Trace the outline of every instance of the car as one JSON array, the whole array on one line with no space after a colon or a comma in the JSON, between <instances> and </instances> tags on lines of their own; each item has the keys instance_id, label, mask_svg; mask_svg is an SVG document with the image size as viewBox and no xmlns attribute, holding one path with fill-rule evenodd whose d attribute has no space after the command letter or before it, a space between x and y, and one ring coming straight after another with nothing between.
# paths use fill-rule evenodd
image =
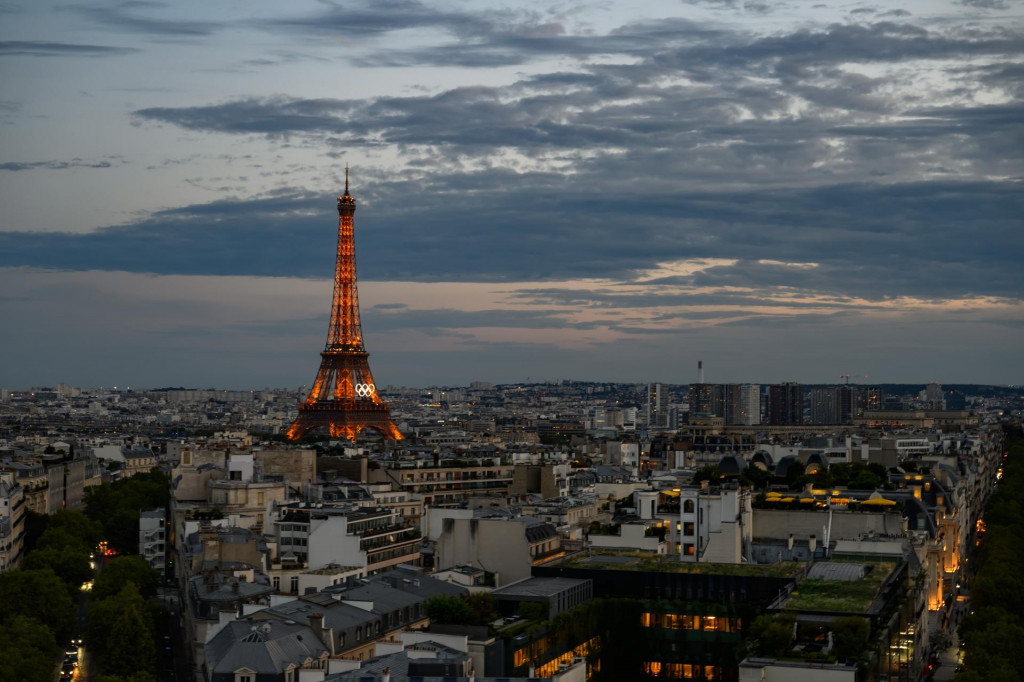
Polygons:
<instances>
[{"instance_id":1,"label":"car","mask_svg":"<svg viewBox=\"0 0 1024 682\"><path fill-rule=\"evenodd\" d=\"M72 644L66 647L65 654L68 656L73 656L77 657L78 653L78 647Z\"/></svg>"},{"instance_id":2,"label":"car","mask_svg":"<svg viewBox=\"0 0 1024 682\"><path fill-rule=\"evenodd\" d=\"M71 682L73 678L70 674L64 673L59 678L60 682Z\"/></svg>"},{"instance_id":3,"label":"car","mask_svg":"<svg viewBox=\"0 0 1024 682\"><path fill-rule=\"evenodd\" d=\"M169 646L165 646L164 649L164 656L167 657L172 657L173 655L173 651L171 647Z\"/></svg>"},{"instance_id":4,"label":"car","mask_svg":"<svg viewBox=\"0 0 1024 682\"><path fill-rule=\"evenodd\" d=\"M62 672L67 673L71 673L75 667L75 663L69 660L65 660L62 666Z\"/></svg>"}]
</instances>

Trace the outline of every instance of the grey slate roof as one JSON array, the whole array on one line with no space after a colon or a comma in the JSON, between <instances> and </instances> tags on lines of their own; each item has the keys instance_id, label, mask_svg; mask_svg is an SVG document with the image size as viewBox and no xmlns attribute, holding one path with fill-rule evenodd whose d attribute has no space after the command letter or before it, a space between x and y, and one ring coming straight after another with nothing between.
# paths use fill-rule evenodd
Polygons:
<instances>
[{"instance_id":1,"label":"grey slate roof","mask_svg":"<svg viewBox=\"0 0 1024 682\"><path fill-rule=\"evenodd\" d=\"M309 616L315 613L323 613L326 627L334 629L336 635L349 629L358 626L370 624L378 620L379 615L356 606L332 598L321 594L310 594L295 600L284 603L265 610L265 614L272 614L285 620L292 620L302 623L307 623Z\"/></svg>"},{"instance_id":2,"label":"grey slate roof","mask_svg":"<svg viewBox=\"0 0 1024 682\"><path fill-rule=\"evenodd\" d=\"M325 676L325 682L354 682L368 679L373 680L382 679L385 669L388 669L391 681L406 680L411 676L436 676L442 679L462 679L446 675L439 670L432 675L431 667L456 666L461 668L469 657L464 653L447 646L434 642L423 642L409 647L405 651L374 657L362 663L359 669ZM433 658L412 658L407 654L410 650L421 652L433 652Z\"/></svg>"},{"instance_id":3,"label":"grey slate roof","mask_svg":"<svg viewBox=\"0 0 1024 682\"><path fill-rule=\"evenodd\" d=\"M206 644L207 665L213 674L232 673L240 668L247 668L259 674L282 673L291 663L300 666L310 658L318 658L326 649L315 633L308 626L275 621L266 621L259 623L247 619L230 622Z\"/></svg>"}]
</instances>

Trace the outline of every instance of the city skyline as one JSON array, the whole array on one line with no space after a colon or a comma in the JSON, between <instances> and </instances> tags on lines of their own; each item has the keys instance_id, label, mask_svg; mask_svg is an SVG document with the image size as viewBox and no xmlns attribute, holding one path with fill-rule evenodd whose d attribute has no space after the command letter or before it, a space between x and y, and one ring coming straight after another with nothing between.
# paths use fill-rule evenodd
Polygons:
<instances>
[{"instance_id":1,"label":"city skyline","mask_svg":"<svg viewBox=\"0 0 1024 682\"><path fill-rule=\"evenodd\" d=\"M841 375L868 377L862 383L1024 383L1024 278L1016 261L1024 246L1020 127L1024 10L997 0L904 3L898 11L868 3L651 2L639 8L521 2L508 5L400 1L246 5L247 16L209 4L117 2L7 4L0 48L6 92L2 99L0 314L6 330L0 384L13 388L48 384L255 387L309 385L315 376L308 362L327 332L335 233L334 205L348 163L359 208L355 235L364 331L379 385L459 385L548 379L691 384L703 359L709 383L841 383Z\"/></svg>"}]
</instances>

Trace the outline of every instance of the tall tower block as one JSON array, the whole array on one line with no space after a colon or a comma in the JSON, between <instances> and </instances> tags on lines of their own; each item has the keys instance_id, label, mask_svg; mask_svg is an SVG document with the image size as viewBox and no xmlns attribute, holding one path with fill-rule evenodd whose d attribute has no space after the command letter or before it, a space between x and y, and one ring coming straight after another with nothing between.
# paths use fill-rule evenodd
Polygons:
<instances>
[{"instance_id":1,"label":"tall tower block","mask_svg":"<svg viewBox=\"0 0 1024 682\"><path fill-rule=\"evenodd\" d=\"M365 428L377 429L386 439L399 440L403 437L391 419L389 407L379 396L368 363L368 354L363 343L356 282L354 227L355 199L349 194L348 171L346 166L345 192L337 201L339 220L335 279L330 324L319 370L309 395L299 407L299 414L287 432L287 438L297 440L314 428L327 427L331 436L354 441L358 433Z\"/></svg>"}]
</instances>

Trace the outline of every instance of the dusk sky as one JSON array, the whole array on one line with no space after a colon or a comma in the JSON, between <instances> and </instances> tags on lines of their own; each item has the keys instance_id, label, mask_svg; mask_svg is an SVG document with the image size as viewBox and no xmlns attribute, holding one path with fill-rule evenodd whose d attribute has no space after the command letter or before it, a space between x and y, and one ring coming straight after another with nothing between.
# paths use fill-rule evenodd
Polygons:
<instances>
[{"instance_id":1,"label":"dusk sky","mask_svg":"<svg viewBox=\"0 0 1024 682\"><path fill-rule=\"evenodd\" d=\"M555 379L684 383L693 382L701 359L709 382L857 382L1024 383L1024 4L1018 0L909 0L897 3L850 0L690 0L627 2L360 1L356 2L1 0L0 5L0 388L64 384L87 386L296 387L313 381L327 334L337 225L335 199L351 166L362 323L377 384L416 386Z\"/></svg>"}]
</instances>

